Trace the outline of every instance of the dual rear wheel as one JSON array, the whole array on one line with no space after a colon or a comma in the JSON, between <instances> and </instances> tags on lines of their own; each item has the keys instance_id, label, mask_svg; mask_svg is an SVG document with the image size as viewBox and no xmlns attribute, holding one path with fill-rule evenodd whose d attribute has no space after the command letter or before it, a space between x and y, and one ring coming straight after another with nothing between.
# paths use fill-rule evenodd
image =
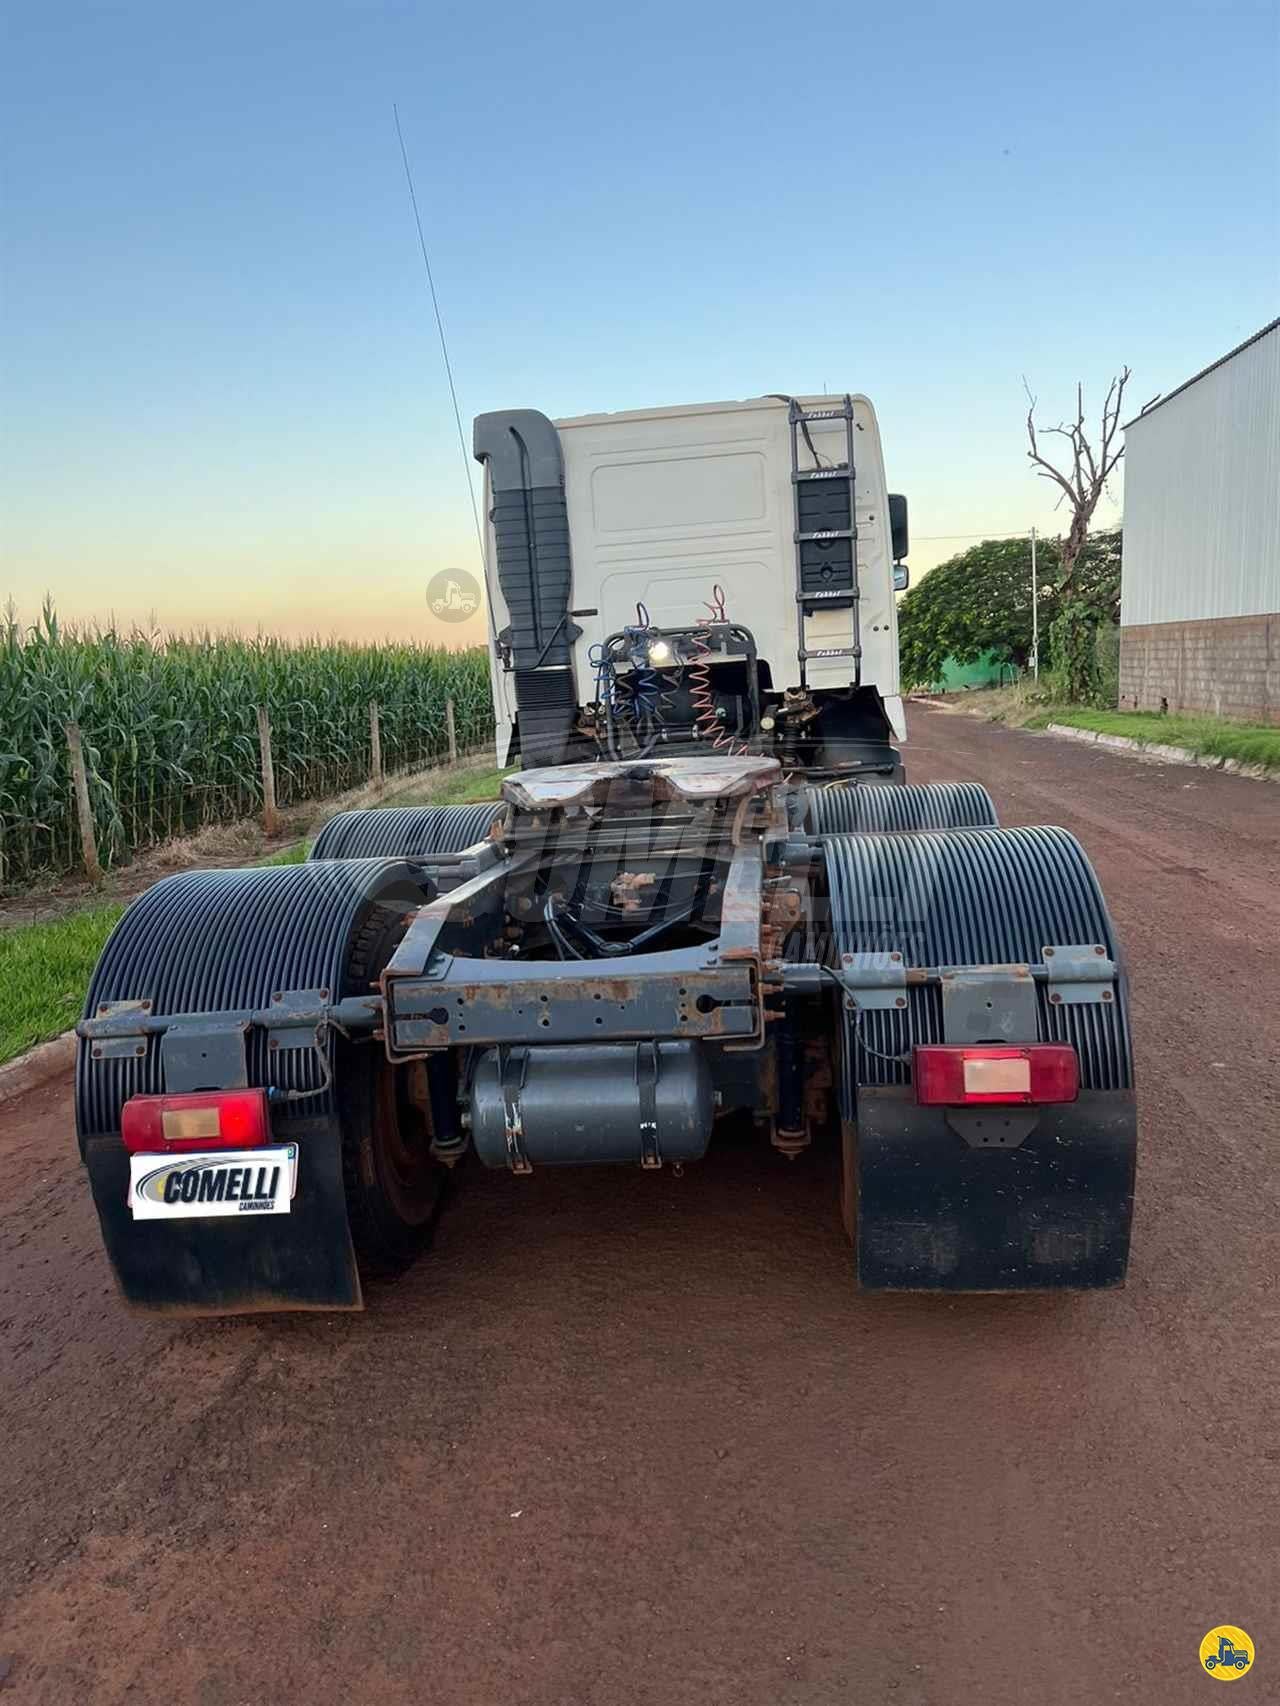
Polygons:
<instances>
[{"instance_id":1,"label":"dual rear wheel","mask_svg":"<svg viewBox=\"0 0 1280 1706\"><path fill-rule=\"evenodd\" d=\"M343 1044L337 1061L338 1111L342 1136L342 1163L351 1236L362 1273L370 1277L395 1275L404 1271L427 1246L448 1191L449 1169L432 1154L433 1135L427 1099L412 1093L411 1066L392 1066L379 1042L368 1040ZM364 993L373 985L408 926L404 909L376 906L353 945L348 966L348 994Z\"/></svg>"}]
</instances>

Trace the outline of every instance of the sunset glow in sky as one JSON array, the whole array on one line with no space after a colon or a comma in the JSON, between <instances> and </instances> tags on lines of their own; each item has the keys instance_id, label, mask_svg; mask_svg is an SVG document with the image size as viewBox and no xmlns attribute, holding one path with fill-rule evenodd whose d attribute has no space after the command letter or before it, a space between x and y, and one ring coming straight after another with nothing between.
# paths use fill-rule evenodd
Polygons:
<instances>
[{"instance_id":1,"label":"sunset glow in sky","mask_svg":"<svg viewBox=\"0 0 1280 1706\"><path fill-rule=\"evenodd\" d=\"M482 619L441 631L426 608L425 583L442 566L477 567L477 543L391 116L398 101L446 320L466 428L477 411L526 405L553 415L824 388L865 390L879 408L891 484L911 498L917 573L983 533L1057 527L1050 490L1025 465L1023 373L1054 416L1082 376L1096 405L1113 370L1132 365L1134 412L1272 318L1280 292L1280 9L1272 0L1073 5L1070 16L1016 5L785 8L776 4L486 6L230 3L209 6L10 0L0 17L2 590L30 617L48 591L63 615L302 632L482 639Z\"/></svg>"}]
</instances>

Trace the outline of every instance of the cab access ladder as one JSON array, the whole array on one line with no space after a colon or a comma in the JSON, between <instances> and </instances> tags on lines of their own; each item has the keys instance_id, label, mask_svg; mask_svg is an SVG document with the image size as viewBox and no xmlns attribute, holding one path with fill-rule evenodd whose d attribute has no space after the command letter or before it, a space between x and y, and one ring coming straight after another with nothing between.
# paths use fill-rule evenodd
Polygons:
<instances>
[{"instance_id":1,"label":"cab access ladder","mask_svg":"<svg viewBox=\"0 0 1280 1706\"><path fill-rule=\"evenodd\" d=\"M847 657L853 662L853 684L859 684L862 649L860 635L853 399L846 393L841 407L805 410L793 397L788 400L792 469L798 646L801 684L806 684L808 660ZM851 644L838 646L810 645L809 623L817 613L834 609L851 611ZM845 460L834 464L824 463L809 430L810 423L844 421L845 431ZM800 467L801 435L813 465Z\"/></svg>"}]
</instances>

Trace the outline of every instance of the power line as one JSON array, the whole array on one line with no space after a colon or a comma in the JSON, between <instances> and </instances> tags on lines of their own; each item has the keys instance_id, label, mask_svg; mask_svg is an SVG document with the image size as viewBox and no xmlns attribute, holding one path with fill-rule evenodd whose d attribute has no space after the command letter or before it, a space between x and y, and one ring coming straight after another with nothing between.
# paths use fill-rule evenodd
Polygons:
<instances>
[{"instance_id":1,"label":"power line","mask_svg":"<svg viewBox=\"0 0 1280 1706\"><path fill-rule=\"evenodd\" d=\"M484 546L467 447L440 308L431 268L411 170L398 114L398 106L393 102L393 114L421 252L424 263L453 408L483 573Z\"/></svg>"},{"instance_id":2,"label":"power line","mask_svg":"<svg viewBox=\"0 0 1280 1706\"><path fill-rule=\"evenodd\" d=\"M1030 528L1024 528L1007 532L990 532L967 534L952 534L929 536L912 534L912 542L944 542L952 540L1013 538L1029 537Z\"/></svg>"}]
</instances>

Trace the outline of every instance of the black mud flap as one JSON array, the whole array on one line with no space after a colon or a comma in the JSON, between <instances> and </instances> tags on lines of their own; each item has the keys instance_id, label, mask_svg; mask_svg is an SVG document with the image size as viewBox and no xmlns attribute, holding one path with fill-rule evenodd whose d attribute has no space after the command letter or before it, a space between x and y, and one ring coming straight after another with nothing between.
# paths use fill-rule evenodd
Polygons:
<instances>
[{"instance_id":1,"label":"black mud flap","mask_svg":"<svg viewBox=\"0 0 1280 1706\"><path fill-rule=\"evenodd\" d=\"M299 1144L297 1188L289 1215L135 1222L128 1204L129 1158L120 1137L88 1139L85 1157L106 1248L123 1296L140 1309L172 1314L211 1315L293 1310L356 1310L363 1304L348 1224L337 1123L329 1117L278 1123L278 1139Z\"/></svg>"},{"instance_id":2,"label":"black mud flap","mask_svg":"<svg viewBox=\"0 0 1280 1706\"><path fill-rule=\"evenodd\" d=\"M1105 1287L1123 1283L1128 1259L1135 1165L1136 1115L1132 1090L1082 1092L1075 1103L1037 1108L992 1107L955 1111L918 1105L907 1088L858 1089L856 1257L859 1285L876 1290L992 1291Z\"/></svg>"}]
</instances>

